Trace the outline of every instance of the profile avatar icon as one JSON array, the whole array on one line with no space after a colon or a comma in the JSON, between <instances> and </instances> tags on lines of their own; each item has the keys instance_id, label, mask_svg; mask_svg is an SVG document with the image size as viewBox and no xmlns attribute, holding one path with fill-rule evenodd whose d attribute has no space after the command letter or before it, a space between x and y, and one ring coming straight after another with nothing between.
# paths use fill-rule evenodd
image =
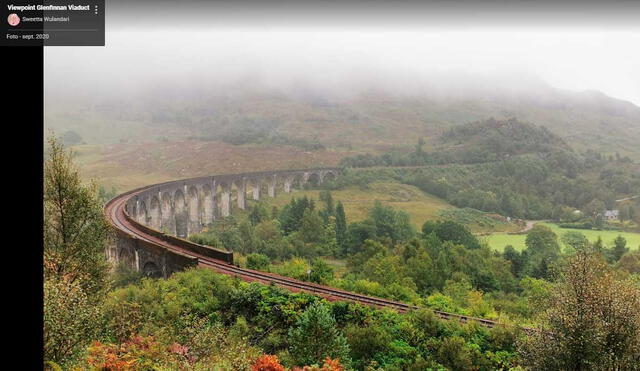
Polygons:
<instances>
[{"instance_id":1,"label":"profile avatar icon","mask_svg":"<svg viewBox=\"0 0 640 371\"><path fill-rule=\"evenodd\" d=\"M18 25L20 22L20 17L15 13L13 13L8 16L8 21L9 25L14 26Z\"/></svg>"}]
</instances>

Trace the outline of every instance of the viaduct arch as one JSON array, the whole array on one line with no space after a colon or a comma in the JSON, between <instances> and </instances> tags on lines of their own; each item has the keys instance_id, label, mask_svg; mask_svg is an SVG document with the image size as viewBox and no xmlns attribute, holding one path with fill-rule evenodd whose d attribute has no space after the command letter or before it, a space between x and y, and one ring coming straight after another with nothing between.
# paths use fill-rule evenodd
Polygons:
<instances>
[{"instance_id":1,"label":"viaduct arch","mask_svg":"<svg viewBox=\"0 0 640 371\"><path fill-rule=\"evenodd\" d=\"M230 215L233 208L246 209L248 199L259 200L264 197L275 197L279 192L289 193L296 188L301 189L307 184L320 184L329 180L334 180L341 174L338 168L318 168L313 169L259 172L217 175L172 181L141 188L116 197L106 206L105 211L109 214L109 206L115 199L124 202L123 215L129 223L135 224L135 227L164 240L169 240L178 244L189 244L191 250L195 244L184 240L188 235L200 232L206 226L216 220ZM180 270L193 263L193 259L189 259L187 254L180 255L174 251L166 250L123 232L123 228L114 225L118 236L107 252L107 256L112 263L125 265L152 277L166 277L175 271ZM233 263L233 253L199 245L204 254L229 263ZM115 223L114 216L107 215L111 222Z\"/></svg>"}]
</instances>

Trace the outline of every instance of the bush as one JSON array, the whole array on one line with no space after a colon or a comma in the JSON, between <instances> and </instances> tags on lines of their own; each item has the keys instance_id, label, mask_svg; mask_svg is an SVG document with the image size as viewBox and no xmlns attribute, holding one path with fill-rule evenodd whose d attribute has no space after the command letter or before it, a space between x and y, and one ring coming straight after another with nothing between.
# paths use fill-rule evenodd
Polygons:
<instances>
[{"instance_id":1,"label":"bush","mask_svg":"<svg viewBox=\"0 0 640 371\"><path fill-rule=\"evenodd\" d=\"M269 257L266 256L266 255L254 253L247 256L247 266L249 269L260 270L265 270L269 267L270 261Z\"/></svg>"}]
</instances>

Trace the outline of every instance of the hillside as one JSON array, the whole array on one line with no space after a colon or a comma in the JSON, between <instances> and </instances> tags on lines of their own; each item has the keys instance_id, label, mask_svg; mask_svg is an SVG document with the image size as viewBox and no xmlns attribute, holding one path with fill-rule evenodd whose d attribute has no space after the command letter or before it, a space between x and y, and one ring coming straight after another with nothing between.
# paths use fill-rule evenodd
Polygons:
<instances>
[{"instance_id":1,"label":"hillside","mask_svg":"<svg viewBox=\"0 0 640 371\"><path fill-rule=\"evenodd\" d=\"M75 158L84 179L96 179L98 183L109 189L113 188L120 192L150 184L171 180L207 175L283 169L296 169L313 167L336 166L345 153L333 151L306 151L294 146L266 146L256 145L238 146L216 141L175 140L171 141L155 141L143 143L125 143L94 145L80 145L72 147L76 153Z\"/></svg>"},{"instance_id":2,"label":"hillside","mask_svg":"<svg viewBox=\"0 0 640 371\"><path fill-rule=\"evenodd\" d=\"M522 228L515 224L503 222L485 215L479 211L459 209L436 197L423 192L415 186L398 183L375 182L370 184L364 189L356 186L346 187L332 192L333 199L343 203L347 219L351 221L361 221L365 219L376 201L380 201L383 205L390 206L397 210L403 211L409 214L412 223L418 231L426 221L444 219L453 220L464 224L474 232L509 232L516 231ZM318 190L296 190L290 194L281 193L274 199L267 199L267 203L281 208L291 201L291 197L301 197L306 196L315 200L319 199Z\"/></svg>"},{"instance_id":3,"label":"hillside","mask_svg":"<svg viewBox=\"0 0 640 371\"><path fill-rule=\"evenodd\" d=\"M468 150L465 158L473 158L479 154L469 149L474 146L499 148L503 141L500 135L489 138L484 133L476 133L473 140L460 141L460 135L473 128L473 123L492 117L499 123L516 117L519 122L530 124L532 128L544 127L547 132L539 134L545 145L569 147L575 151L595 150L606 156L626 156L640 161L640 107L593 92L577 93L562 91L545 86L537 86L535 95L525 90L510 94L498 91L480 95L447 94L398 95L373 90L346 98L306 90L290 93L261 89L240 89L185 91L160 89L127 96L84 97L48 94L46 102L46 127L65 137L68 146L76 146L80 168L85 179L93 178L106 187L122 191L153 182L215 173L337 165L344 158L359 154L408 153L423 138L425 151L455 151L464 145ZM521 154L530 133L523 132L525 142L516 143L518 150L504 149L511 154ZM490 130L495 134L509 134L508 130Z\"/></svg>"},{"instance_id":4,"label":"hillside","mask_svg":"<svg viewBox=\"0 0 640 371\"><path fill-rule=\"evenodd\" d=\"M331 149L338 151L353 150L376 152L414 146L418 137L425 137L428 145L449 128L492 117L501 120L516 117L521 121L543 126L566 141L573 148L580 151L590 148L606 154L615 154L640 159L640 108L595 92L566 92L546 86L537 86L532 90L510 91L491 91L451 94L422 93L409 95L383 93L374 89L347 97L340 97L309 91L290 93L256 88L252 90L233 87L223 90L205 90L184 92L175 89L144 91L131 97L119 96L95 98L50 96L47 100L46 118L47 126L61 133L72 130L78 133L87 144L131 143L192 139L203 141L223 141L233 144L293 145L306 150Z\"/></svg>"}]
</instances>

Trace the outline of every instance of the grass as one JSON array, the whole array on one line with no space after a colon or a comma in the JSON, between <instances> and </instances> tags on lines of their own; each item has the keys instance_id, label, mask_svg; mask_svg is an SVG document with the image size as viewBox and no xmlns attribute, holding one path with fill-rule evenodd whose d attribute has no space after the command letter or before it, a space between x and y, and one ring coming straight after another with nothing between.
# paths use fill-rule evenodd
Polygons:
<instances>
[{"instance_id":1,"label":"grass","mask_svg":"<svg viewBox=\"0 0 640 371\"><path fill-rule=\"evenodd\" d=\"M327 257L321 258L334 269L334 278L338 279L343 277L348 273L349 269L347 268L347 264L345 260L341 260L336 258Z\"/></svg>"},{"instance_id":2,"label":"grass","mask_svg":"<svg viewBox=\"0 0 640 371\"><path fill-rule=\"evenodd\" d=\"M515 232L521 230L523 226L510 222L505 221L500 215L482 212L482 211L470 208L454 208L450 209L445 209L440 212L442 219L450 220L465 225L473 232L493 233L500 232Z\"/></svg>"},{"instance_id":3,"label":"grass","mask_svg":"<svg viewBox=\"0 0 640 371\"><path fill-rule=\"evenodd\" d=\"M339 201L343 203L348 222L360 221L366 218L374 203L378 201L395 209L407 212L410 216L412 224L419 230L427 220L450 218L452 214L460 214L459 210L442 199L428 194L413 186L399 183L376 182L371 184L365 189L354 186L330 192L335 202ZM305 195L317 201L319 197L319 190L296 190L289 194L281 193L274 199L267 199L269 203L280 208L289 203L292 197L301 197ZM519 228L511 223L471 223L467 225L475 232L479 232L512 230Z\"/></svg>"},{"instance_id":4,"label":"grass","mask_svg":"<svg viewBox=\"0 0 640 371\"><path fill-rule=\"evenodd\" d=\"M627 241L627 248L636 249L640 246L640 233L627 232L609 231L585 230L577 229L559 228L556 224L548 223L541 223L551 228L560 238L566 232L571 231L580 232L591 241L596 241L598 237L601 237L605 245L609 247L613 245L613 240L619 235L623 236ZM498 251L503 251L504 247L508 245L513 246L516 250L520 251L525 248L525 234L517 235L502 233L497 233L489 236L481 237L481 239L488 242L491 247Z\"/></svg>"},{"instance_id":5,"label":"grass","mask_svg":"<svg viewBox=\"0 0 640 371\"><path fill-rule=\"evenodd\" d=\"M348 187L340 190L330 191L335 202L341 201L344 206L348 223L365 219L376 201L380 201L381 203L406 212L410 215L412 222L417 228L421 228L425 221L439 218L439 211L454 207L439 198L427 194L413 186L396 183L371 183L366 190L358 187ZM292 197L301 197L306 196L318 201L319 190L295 190L289 194L281 193L274 199L267 199L269 203L280 208L289 203Z\"/></svg>"},{"instance_id":6,"label":"grass","mask_svg":"<svg viewBox=\"0 0 640 371\"><path fill-rule=\"evenodd\" d=\"M76 154L75 161L84 180L92 179L109 190L114 186L119 193L138 187L165 181L201 176L255 171L295 169L312 167L335 166L346 153L335 151L306 151L290 146L236 146L219 142L177 141L171 142L152 141L145 143L79 145L72 147Z\"/></svg>"}]
</instances>

